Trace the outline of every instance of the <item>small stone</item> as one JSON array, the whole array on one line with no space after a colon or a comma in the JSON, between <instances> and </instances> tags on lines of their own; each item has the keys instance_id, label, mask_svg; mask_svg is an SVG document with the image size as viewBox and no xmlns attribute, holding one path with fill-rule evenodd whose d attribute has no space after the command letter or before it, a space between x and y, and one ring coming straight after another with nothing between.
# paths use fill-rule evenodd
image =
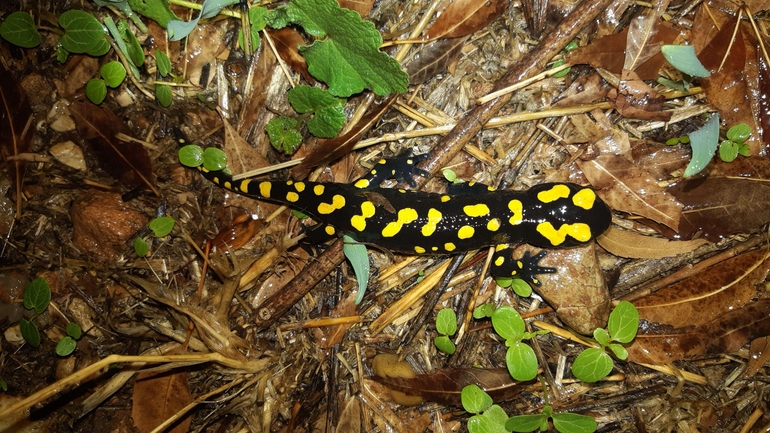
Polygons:
<instances>
[{"instance_id":1,"label":"small stone","mask_svg":"<svg viewBox=\"0 0 770 433\"><path fill-rule=\"evenodd\" d=\"M53 157L63 164L77 170L84 171L87 169L83 152L73 141L66 141L55 145L50 148L49 151Z\"/></svg>"}]
</instances>

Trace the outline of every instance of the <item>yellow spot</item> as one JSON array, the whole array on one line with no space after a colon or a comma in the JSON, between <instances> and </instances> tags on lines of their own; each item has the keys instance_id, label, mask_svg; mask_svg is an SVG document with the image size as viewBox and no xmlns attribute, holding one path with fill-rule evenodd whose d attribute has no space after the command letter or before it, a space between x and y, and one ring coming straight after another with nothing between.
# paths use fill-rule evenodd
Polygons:
<instances>
[{"instance_id":1,"label":"yellow spot","mask_svg":"<svg viewBox=\"0 0 770 433\"><path fill-rule=\"evenodd\" d=\"M320 184L318 184L314 186L313 190L316 195L319 196L323 194L325 189L325 186Z\"/></svg>"},{"instance_id":2,"label":"yellow spot","mask_svg":"<svg viewBox=\"0 0 770 433\"><path fill-rule=\"evenodd\" d=\"M427 251L425 249L419 246L415 246L414 249L416 253L421 254L423 254Z\"/></svg>"},{"instance_id":3,"label":"yellow spot","mask_svg":"<svg viewBox=\"0 0 770 433\"><path fill-rule=\"evenodd\" d=\"M437 225L442 219L442 213L437 210L433 208L429 208L427 216L428 216L428 220L422 228L422 235L427 237L431 235L435 232Z\"/></svg>"},{"instance_id":4,"label":"yellow spot","mask_svg":"<svg viewBox=\"0 0 770 433\"><path fill-rule=\"evenodd\" d=\"M500 256L496 258L494 264L497 266L501 266L505 261L505 257L501 256Z\"/></svg>"},{"instance_id":5,"label":"yellow spot","mask_svg":"<svg viewBox=\"0 0 770 433\"><path fill-rule=\"evenodd\" d=\"M299 200L299 196L297 193L293 192L288 192L286 195L286 200L293 203L297 202Z\"/></svg>"},{"instance_id":6,"label":"yellow spot","mask_svg":"<svg viewBox=\"0 0 770 433\"><path fill-rule=\"evenodd\" d=\"M304 182L296 182L295 185L294 185L297 192L302 192L304 191L306 186Z\"/></svg>"},{"instance_id":7,"label":"yellow spot","mask_svg":"<svg viewBox=\"0 0 770 433\"><path fill-rule=\"evenodd\" d=\"M330 236L331 236L335 235L336 231L334 227L332 226L327 225L325 228L325 232Z\"/></svg>"},{"instance_id":8,"label":"yellow spot","mask_svg":"<svg viewBox=\"0 0 770 433\"><path fill-rule=\"evenodd\" d=\"M572 200L575 205L586 210L589 210L593 208L596 199L596 195L594 191L590 189L586 188L579 191L573 196Z\"/></svg>"},{"instance_id":9,"label":"yellow spot","mask_svg":"<svg viewBox=\"0 0 770 433\"><path fill-rule=\"evenodd\" d=\"M591 229L586 223L563 224L557 231L550 222L544 222L539 224L536 228L539 233L551 242L552 245L557 246L563 243L568 235L569 236L581 242L586 242L591 239Z\"/></svg>"},{"instance_id":10,"label":"yellow spot","mask_svg":"<svg viewBox=\"0 0 770 433\"><path fill-rule=\"evenodd\" d=\"M461 239L467 239L472 238L475 232L474 228L466 225L461 227L458 231L458 238Z\"/></svg>"},{"instance_id":11,"label":"yellow spot","mask_svg":"<svg viewBox=\"0 0 770 433\"><path fill-rule=\"evenodd\" d=\"M287 182L286 180L286 185L290 186L293 185L294 181L290 180L288 180Z\"/></svg>"},{"instance_id":12,"label":"yellow spot","mask_svg":"<svg viewBox=\"0 0 770 433\"><path fill-rule=\"evenodd\" d=\"M331 213L335 210L340 209L345 206L346 201L344 197L336 193L332 198L332 203L330 204L321 202L318 206L318 210L319 214L326 215Z\"/></svg>"},{"instance_id":13,"label":"yellow spot","mask_svg":"<svg viewBox=\"0 0 770 433\"><path fill-rule=\"evenodd\" d=\"M450 196L446 195L442 195L440 199L442 203L448 202L450 200Z\"/></svg>"},{"instance_id":14,"label":"yellow spot","mask_svg":"<svg viewBox=\"0 0 770 433\"><path fill-rule=\"evenodd\" d=\"M456 248L455 244L451 243L445 243L444 245L444 249L447 251L454 251Z\"/></svg>"},{"instance_id":15,"label":"yellow spot","mask_svg":"<svg viewBox=\"0 0 770 433\"><path fill-rule=\"evenodd\" d=\"M495 246L495 252L499 252L508 248L510 246L507 244L499 244Z\"/></svg>"},{"instance_id":16,"label":"yellow spot","mask_svg":"<svg viewBox=\"0 0 770 433\"><path fill-rule=\"evenodd\" d=\"M398 189L398 192L401 193L406 193L406 190L404 189L400 189L402 188Z\"/></svg>"},{"instance_id":17,"label":"yellow spot","mask_svg":"<svg viewBox=\"0 0 770 433\"><path fill-rule=\"evenodd\" d=\"M220 183L220 181L218 177L215 177L212 179L215 184L219 185Z\"/></svg>"},{"instance_id":18,"label":"yellow spot","mask_svg":"<svg viewBox=\"0 0 770 433\"><path fill-rule=\"evenodd\" d=\"M406 208L399 210L397 221L388 223L388 224L382 231L382 237L392 237L396 235L401 229L404 224L408 224L412 222L418 218L417 212L411 208Z\"/></svg>"},{"instance_id":19,"label":"yellow spot","mask_svg":"<svg viewBox=\"0 0 770 433\"><path fill-rule=\"evenodd\" d=\"M245 193L248 193L248 185L250 184L251 180L252 179L245 179L247 180L243 180L239 186L240 190Z\"/></svg>"},{"instance_id":20,"label":"yellow spot","mask_svg":"<svg viewBox=\"0 0 770 433\"><path fill-rule=\"evenodd\" d=\"M496 231L500 228L501 224L501 223L500 219L496 218L492 218L494 219L489 220L487 224L487 229L490 231Z\"/></svg>"},{"instance_id":21,"label":"yellow spot","mask_svg":"<svg viewBox=\"0 0 770 433\"><path fill-rule=\"evenodd\" d=\"M272 184L269 182L260 182L259 185L260 194L262 197L269 198L271 197L271 188Z\"/></svg>"},{"instance_id":22,"label":"yellow spot","mask_svg":"<svg viewBox=\"0 0 770 433\"><path fill-rule=\"evenodd\" d=\"M230 181L225 181L223 187L224 185L224 188L228 189L232 189L232 185Z\"/></svg>"},{"instance_id":23,"label":"yellow spot","mask_svg":"<svg viewBox=\"0 0 770 433\"><path fill-rule=\"evenodd\" d=\"M376 169L372 169L370 172L370 174L375 175L377 174L377 170Z\"/></svg>"},{"instance_id":24,"label":"yellow spot","mask_svg":"<svg viewBox=\"0 0 770 433\"><path fill-rule=\"evenodd\" d=\"M387 163L387 160L385 159L381 159L378 161L378 165L379 164L383 165Z\"/></svg>"},{"instance_id":25,"label":"yellow spot","mask_svg":"<svg viewBox=\"0 0 770 433\"><path fill-rule=\"evenodd\" d=\"M478 217L488 215L490 211L487 205L483 204L478 204L474 205L467 205L463 207L463 212L470 217Z\"/></svg>"},{"instance_id":26,"label":"yellow spot","mask_svg":"<svg viewBox=\"0 0 770 433\"><path fill-rule=\"evenodd\" d=\"M355 187L362 189L366 188L369 186L370 182L368 179L358 179L354 184Z\"/></svg>"},{"instance_id":27,"label":"yellow spot","mask_svg":"<svg viewBox=\"0 0 770 433\"><path fill-rule=\"evenodd\" d=\"M369 218L374 215L375 211L375 207L373 203L369 201L366 201L361 204L361 215L354 215L351 219L351 225L357 230L361 232L365 230L366 226L366 218Z\"/></svg>"},{"instance_id":28,"label":"yellow spot","mask_svg":"<svg viewBox=\"0 0 770 433\"><path fill-rule=\"evenodd\" d=\"M494 191L496 190L495 187L491 186L487 186L488 191Z\"/></svg>"},{"instance_id":29,"label":"yellow spot","mask_svg":"<svg viewBox=\"0 0 770 433\"><path fill-rule=\"evenodd\" d=\"M551 189L539 192L537 196L538 200L544 203L549 203L557 200L563 198L569 197L570 191L569 187L563 184L556 184Z\"/></svg>"},{"instance_id":30,"label":"yellow spot","mask_svg":"<svg viewBox=\"0 0 770 433\"><path fill-rule=\"evenodd\" d=\"M432 247L431 248L432 251L437 251L438 249L438 247L434 246Z\"/></svg>"},{"instance_id":31,"label":"yellow spot","mask_svg":"<svg viewBox=\"0 0 770 433\"><path fill-rule=\"evenodd\" d=\"M512 225L517 225L521 223L523 219L523 206L521 201L517 200L511 200L508 204L508 209L514 214L509 219L509 223Z\"/></svg>"},{"instance_id":32,"label":"yellow spot","mask_svg":"<svg viewBox=\"0 0 770 433\"><path fill-rule=\"evenodd\" d=\"M206 173L210 172L209 171L209 170L202 166L199 166L198 168L201 172Z\"/></svg>"}]
</instances>

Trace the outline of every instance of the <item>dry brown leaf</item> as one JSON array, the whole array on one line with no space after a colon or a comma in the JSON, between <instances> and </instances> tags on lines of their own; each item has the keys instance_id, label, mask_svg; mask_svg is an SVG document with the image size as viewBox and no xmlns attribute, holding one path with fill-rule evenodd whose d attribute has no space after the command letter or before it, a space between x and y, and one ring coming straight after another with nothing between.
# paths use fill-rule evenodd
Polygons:
<instances>
[{"instance_id":1,"label":"dry brown leaf","mask_svg":"<svg viewBox=\"0 0 770 433\"><path fill-rule=\"evenodd\" d=\"M741 308L757 294L757 285L766 278L770 269L770 265L767 261L770 254L765 251L752 251L719 263L682 281L669 286L633 302L639 313L641 319L678 328L701 325L715 319L729 311Z\"/></svg>"},{"instance_id":2,"label":"dry brown leaf","mask_svg":"<svg viewBox=\"0 0 770 433\"><path fill-rule=\"evenodd\" d=\"M623 117L644 120L668 122L673 112L667 111L662 111L663 105L665 98L659 95L633 72L628 70L624 70L618 88L611 91L607 95L610 103Z\"/></svg>"},{"instance_id":3,"label":"dry brown leaf","mask_svg":"<svg viewBox=\"0 0 770 433\"><path fill-rule=\"evenodd\" d=\"M661 42L652 42L658 30L660 21L660 16L665 12L670 0L662 0L653 3L653 8L649 8L643 13L632 19L628 28L623 69L632 71L652 57L659 53Z\"/></svg>"},{"instance_id":4,"label":"dry brown leaf","mask_svg":"<svg viewBox=\"0 0 770 433\"><path fill-rule=\"evenodd\" d=\"M343 402L342 409L337 425L336 432L359 433L361 430L361 404L357 396L352 396Z\"/></svg>"},{"instance_id":5,"label":"dry brown leaf","mask_svg":"<svg viewBox=\"0 0 770 433\"><path fill-rule=\"evenodd\" d=\"M290 27L286 27L278 30L270 30L269 35L274 40L276 48L280 57L294 70L300 73L305 80L311 84L316 82L314 78L309 72L307 64L304 57L299 53L298 46L307 44L304 38L297 31Z\"/></svg>"},{"instance_id":6,"label":"dry brown leaf","mask_svg":"<svg viewBox=\"0 0 770 433\"><path fill-rule=\"evenodd\" d=\"M464 44L467 38L458 38L440 39L426 44L410 61L405 64L409 79L410 84L415 85L421 84L436 75L442 72L454 61L460 56Z\"/></svg>"},{"instance_id":7,"label":"dry brown leaf","mask_svg":"<svg viewBox=\"0 0 770 433\"><path fill-rule=\"evenodd\" d=\"M442 13L432 26L425 31L424 35L425 39L452 38L460 37L469 35L483 28L497 18L505 11L509 4L509 0L489 0L485 1L471 0L454 0Z\"/></svg>"},{"instance_id":8,"label":"dry brown leaf","mask_svg":"<svg viewBox=\"0 0 770 433\"><path fill-rule=\"evenodd\" d=\"M748 358L747 369L744 371L743 378L750 378L756 375L770 360L770 337L764 337L760 338L757 338L752 341L749 349L750 355Z\"/></svg>"},{"instance_id":9,"label":"dry brown leaf","mask_svg":"<svg viewBox=\"0 0 770 433\"><path fill-rule=\"evenodd\" d=\"M190 391L186 372L152 372L150 373L141 373L137 376L133 391L132 417L134 424L141 433L150 432L167 419L178 412L193 401ZM192 416L187 416L175 423L173 428L165 431L176 433L187 433L192 421Z\"/></svg>"},{"instance_id":10,"label":"dry brown leaf","mask_svg":"<svg viewBox=\"0 0 770 433\"><path fill-rule=\"evenodd\" d=\"M606 250L612 254L620 257L652 259L673 256L693 251L696 248L709 242L703 239L687 241L673 241L668 239L642 235L635 232L620 229L611 226L610 229L602 235L597 238L597 242Z\"/></svg>"},{"instance_id":11,"label":"dry brown leaf","mask_svg":"<svg viewBox=\"0 0 770 433\"><path fill-rule=\"evenodd\" d=\"M371 10L374 4L374 0L338 0L340 7L350 9L356 11L362 18L366 18Z\"/></svg>"}]
</instances>

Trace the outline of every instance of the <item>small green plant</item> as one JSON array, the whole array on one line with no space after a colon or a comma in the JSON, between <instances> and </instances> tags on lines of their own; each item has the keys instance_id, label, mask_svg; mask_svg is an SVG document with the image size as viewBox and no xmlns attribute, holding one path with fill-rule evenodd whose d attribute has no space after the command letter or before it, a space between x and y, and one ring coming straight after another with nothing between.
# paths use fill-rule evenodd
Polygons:
<instances>
[{"instance_id":1,"label":"small green plant","mask_svg":"<svg viewBox=\"0 0 770 433\"><path fill-rule=\"evenodd\" d=\"M629 343L635 338L639 323L639 314L635 307L629 301L622 301L615 308L610 315L607 329L598 328L593 332L594 338L601 348L588 348L577 356L572 366L572 371L576 378L582 381L591 383L602 379L610 373L614 365L613 361L607 352L608 348L618 359L625 360L629 355L623 344Z\"/></svg>"},{"instance_id":2,"label":"small green plant","mask_svg":"<svg viewBox=\"0 0 770 433\"><path fill-rule=\"evenodd\" d=\"M556 430L562 433L590 433L596 431L597 427L596 420L589 416L571 413L554 413L553 409L548 402L548 394L544 389L545 403L540 414L520 415L509 418L505 424L506 430L514 432L529 432L539 430L542 432L549 430L549 419L553 421L553 425Z\"/></svg>"},{"instance_id":3,"label":"small green plant","mask_svg":"<svg viewBox=\"0 0 770 433\"><path fill-rule=\"evenodd\" d=\"M27 343L34 347L40 346L41 338L38 329L33 320L46 310L51 300L51 293L49 283L43 278L35 278L25 289L23 296L23 305L28 310L32 310L35 314L30 320L22 319L20 322L20 331L22 336Z\"/></svg>"},{"instance_id":4,"label":"small green plant","mask_svg":"<svg viewBox=\"0 0 770 433\"><path fill-rule=\"evenodd\" d=\"M101 79L90 79L86 86L86 95L91 102L98 105L104 100L107 94L107 87L116 88L121 85L126 76L126 71L124 67L120 62L113 61L103 65L100 69Z\"/></svg>"},{"instance_id":5,"label":"small green plant","mask_svg":"<svg viewBox=\"0 0 770 433\"><path fill-rule=\"evenodd\" d=\"M562 55L565 55L572 51L576 50L579 46L576 41L571 41L562 51ZM565 76L570 72L571 68L567 68L552 75L553 78L559 78ZM565 63L563 56L562 58L558 60L552 65L552 70L561 66Z\"/></svg>"},{"instance_id":6,"label":"small green plant","mask_svg":"<svg viewBox=\"0 0 770 433\"><path fill-rule=\"evenodd\" d=\"M0 379L0 389L4 392L6 392L8 390L8 386L5 380L1 378Z\"/></svg>"},{"instance_id":7,"label":"small green plant","mask_svg":"<svg viewBox=\"0 0 770 433\"><path fill-rule=\"evenodd\" d=\"M726 162L731 162L735 160L739 154L745 157L750 156L749 147L745 142L751 135L751 129L746 123L741 123L730 128L726 134L727 139L721 142L719 146L719 155L722 160Z\"/></svg>"},{"instance_id":8,"label":"small green plant","mask_svg":"<svg viewBox=\"0 0 770 433\"><path fill-rule=\"evenodd\" d=\"M506 288L510 287L517 295L525 298L530 297L532 293L532 289L530 285L524 280L520 278L516 277L496 277L495 280L497 284L501 287Z\"/></svg>"},{"instance_id":9,"label":"small green plant","mask_svg":"<svg viewBox=\"0 0 770 433\"><path fill-rule=\"evenodd\" d=\"M78 324L71 322L66 325L66 331L67 335L58 342L55 351L59 356L67 356L74 352L76 348L77 342L82 336L82 330Z\"/></svg>"},{"instance_id":10,"label":"small green plant","mask_svg":"<svg viewBox=\"0 0 770 433\"><path fill-rule=\"evenodd\" d=\"M175 226L175 222L173 218L169 217L160 217L152 219L147 225L152 232L154 237L159 238L169 235ZM146 240L139 237L134 239L134 249L136 254L140 257L145 257L149 251L149 246Z\"/></svg>"},{"instance_id":11,"label":"small green plant","mask_svg":"<svg viewBox=\"0 0 770 433\"><path fill-rule=\"evenodd\" d=\"M21 11L17 11L8 15L0 26L0 37L15 45L24 48L33 48L37 46L41 43L41 37L36 28L33 20L28 13Z\"/></svg>"},{"instance_id":12,"label":"small green plant","mask_svg":"<svg viewBox=\"0 0 770 433\"><path fill-rule=\"evenodd\" d=\"M451 309L443 309L438 312L436 319L436 327L437 331L440 335L434 338L434 343L439 350L450 355L455 353L456 348L450 337L456 334L457 328L457 318L455 312Z\"/></svg>"}]
</instances>

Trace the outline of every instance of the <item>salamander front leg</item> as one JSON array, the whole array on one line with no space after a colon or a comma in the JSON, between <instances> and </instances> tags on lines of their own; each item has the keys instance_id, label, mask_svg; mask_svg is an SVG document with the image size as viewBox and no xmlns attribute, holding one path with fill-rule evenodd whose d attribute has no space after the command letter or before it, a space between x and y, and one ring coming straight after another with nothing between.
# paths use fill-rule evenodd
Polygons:
<instances>
[{"instance_id":1,"label":"salamander front leg","mask_svg":"<svg viewBox=\"0 0 770 433\"><path fill-rule=\"evenodd\" d=\"M543 250L531 257L529 250L525 252L522 258L516 259L512 258L513 248L506 244L502 244L497 246L491 271L492 275L500 277L518 277L535 286L540 286L541 283L538 277L539 274L556 273L557 269L549 267L545 267L539 266L539 261L548 253Z\"/></svg>"}]
</instances>

